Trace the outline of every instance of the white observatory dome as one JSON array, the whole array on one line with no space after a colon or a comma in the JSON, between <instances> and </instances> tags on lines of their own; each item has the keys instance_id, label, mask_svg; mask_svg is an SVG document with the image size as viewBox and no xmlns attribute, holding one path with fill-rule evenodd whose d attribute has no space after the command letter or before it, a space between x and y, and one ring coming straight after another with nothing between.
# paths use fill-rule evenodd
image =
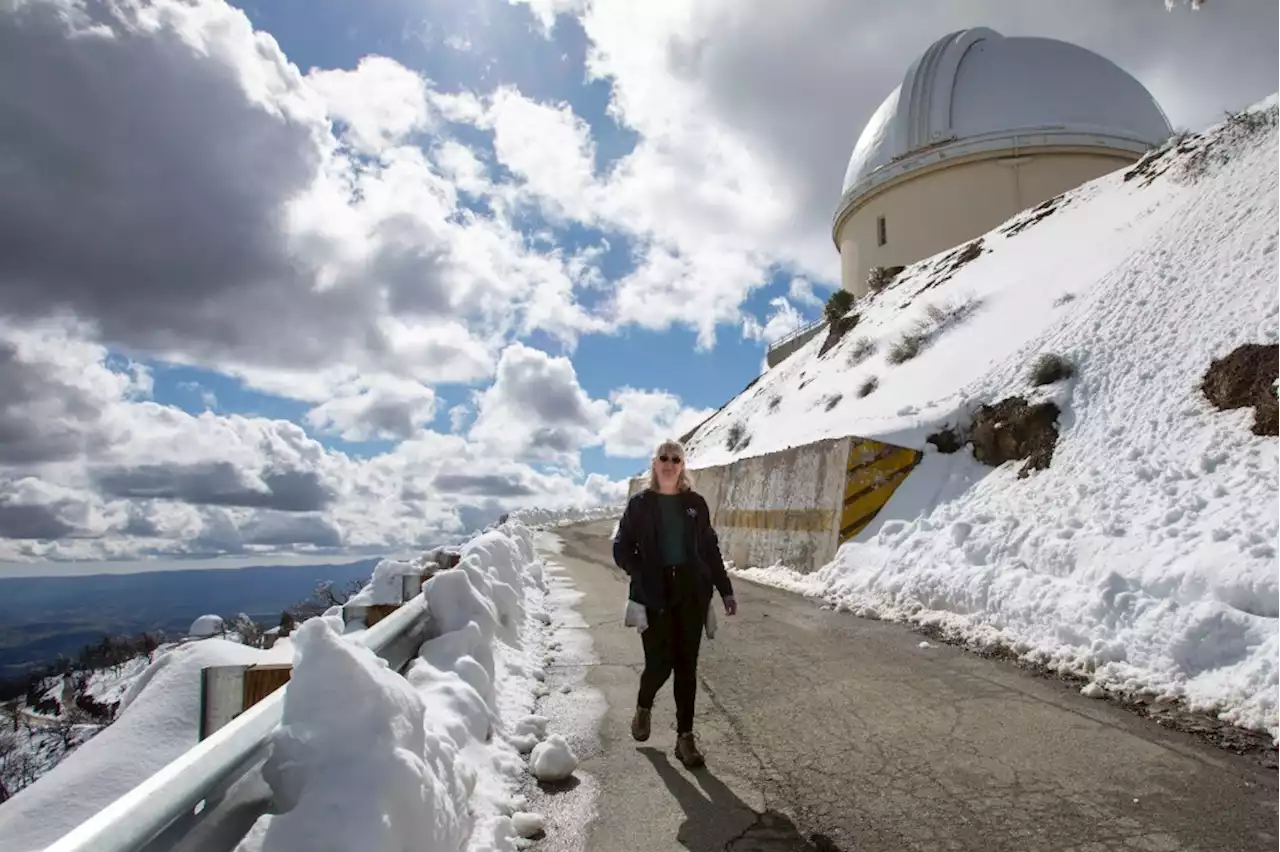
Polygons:
<instances>
[{"instance_id":1,"label":"white observatory dome","mask_svg":"<svg viewBox=\"0 0 1280 852\"><path fill-rule=\"evenodd\" d=\"M964 156L990 149L1017 147L1020 138L1028 137L1028 144L1064 144L1096 146L1140 154L1168 139L1172 131L1162 110L1143 85L1110 60L1076 45L1041 37L1005 37L989 28L975 28L947 35L930 46L908 69L901 84L881 104L858 139L844 178L841 209L878 183L951 156Z\"/></svg>"}]
</instances>

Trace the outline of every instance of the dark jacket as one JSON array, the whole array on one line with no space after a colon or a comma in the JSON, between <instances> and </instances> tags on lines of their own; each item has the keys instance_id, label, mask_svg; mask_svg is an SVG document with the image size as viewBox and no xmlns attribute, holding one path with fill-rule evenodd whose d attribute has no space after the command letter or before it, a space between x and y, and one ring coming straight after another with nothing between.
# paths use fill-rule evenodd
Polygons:
<instances>
[{"instance_id":1,"label":"dark jacket","mask_svg":"<svg viewBox=\"0 0 1280 852\"><path fill-rule=\"evenodd\" d=\"M631 577L630 599L656 610L662 610L665 605L663 586L661 536L661 513L656 492L645 489L630 499L619 523L613 546L614 561ZM710 522L710 514L705 499L693 490L681 493L685 533L686 552L690 562L698 571L696 586L700 605L705 608L711 602L713 587L725 599L735 594L719 548L718 538Z\"/></svg>"}]
</instances>

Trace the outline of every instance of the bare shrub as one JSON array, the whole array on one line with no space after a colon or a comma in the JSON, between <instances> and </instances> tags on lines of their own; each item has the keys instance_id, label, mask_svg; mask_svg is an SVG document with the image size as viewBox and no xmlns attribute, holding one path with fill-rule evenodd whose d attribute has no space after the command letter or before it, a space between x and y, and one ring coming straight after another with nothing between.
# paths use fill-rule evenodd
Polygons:
<instances>
[{"instance_id":1,"label":"bare shrub","mask_svg":"<svg viewBox=\"0 0 1280 852\"><path fill-rule=\"evenodd\" d=\"M747 434L745 426L741 421L735 421L728 429L726 437L726 447L731 451L736 451L740 449L745 449L750 440L750 436Z\"/></svg>"},{"instance_id":2,"label":"bare shrub","mask_svg":"<svg viewBox=\"0 0 1280 852\"><path fill-rule=\"evenodd\" d=\"M1229 162L1240 151L1263 134L1275 129L1280 122L1280 105L1273 105L1268 108L1259 110L1245 110L1235 113L1228 112L1225 122L1214 134L1207 134L1200 139L1200 144L1180 161L1172 176L1177 182L1192 183L1202 178Z\"/></svg>"},{"instance_id":3,"label":"bare shrub","mask_svg":"<svg viewBox=\"0 0 1280 852\"><path fill-rule=\"evenodd\" d=\"M916 329L904 333L898 340L893 343L886 355L887 362L892 365L899 365L916 357L923 347L927 337Z\"/></svg>"},{"instance_id":4,"label":"bare shrub","mask_svg":"<svg viewBox=\"0 0 1280 852\"><path fill-rule=\"evenodd\" d=\"M825 405L825 410L829 412L837 405L839 404L842 399L842 394L836 393L827 398Z\"/></svg>"},{"instance_id":5,"label":"bare shrub","mask_svg":"<svg viewBox=\"0 0 1280 852\"><path fill-rule=\"evenodd\" d=\"M848 357L848 366L854 366L864 361L872 355L876 350L877 346L874 340L867 337L862 337L855 341L851 346Z\"/></svg>"},{"instance_id":6,"label":"bare shrub","mask_svg":"<svg viewBox=\"0 0 1280 852\"><path fill-rule=\"evenodd\" d=\"M859 386L857 390L857 397L864 398L876 390L878 386L878 379L874 376L870 376L863 381Z\"/></svg>"},{"instance_id":7,"label":"bare shrub","mask_svg":"<svg viewBox=\"0 0 1280 852\"><path fill-rule=\"evenodd\" d=\"M775 393L768 401L768 410L772 412L776 411L781 403L782 397Z\"/></svg>"},{"instance_id":8,"label":"bare shrub","mask_svg":"<svg viewBox=\"0 0 1280 852\"><path fill-rule=\"evenodd\" d=\"M1075 367L1069 360L1062 356L1052 353L1042 353L1031 366L1030 377L1032 383L1037 386L1048 385L1072 377L1075 372Z\"/></svg>"},{"instance_id":9,"label":"bare shrub","mask_svg":"<svg viewBox=\"0 0 1280 852\"><path fill-rule=\"evenodd\" d=\"M890 267L876 266L869 270L866 283L869 291L873 293L877 293L883 290L893 283L905 268L904 266L894 266Z\"/></svg>"},{"instance_id":10,"label":"bare shrub","mask_svg":"<svg viewBox=\"0 0 1280 852\"><path fill-rule=\"evenodd\" d=\"M1061 295L1053 301L1053 307L1058 307L1073 301L1077 296L1073 293L1068 292Z\"/></svg>"}]
</instances>

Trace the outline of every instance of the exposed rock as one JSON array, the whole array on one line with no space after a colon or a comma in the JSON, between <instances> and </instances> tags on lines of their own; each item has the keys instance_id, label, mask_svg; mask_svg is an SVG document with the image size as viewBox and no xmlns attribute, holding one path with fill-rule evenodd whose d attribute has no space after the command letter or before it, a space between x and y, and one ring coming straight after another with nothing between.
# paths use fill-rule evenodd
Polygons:
<instances>
[{"instance_id":1,"label":"exposed rock","mask_svg":"<svg viewBox=\"0 0 1280 852\"><path fill-rule=\"evenodd\" d=\"M928 436L926 442L934 445L941 454L953 454L964 447L967 439L957 427L949 426Z\"/></svg>"},{"instance_id":2,"label":"exposed rock","mask_svg":"<svg viewBox=\"0 0 1280 852\"><path fill-rule=\"evenodd\" d=\"M819 357L823 356L831 349L851 330L856 326L860 319L860 314L850 314L842 317L834 323L829 325L828 334L819 351Z\"/></svg>"},{"instance_id":3,"label":"exposed rock","mask_svg":"<svg viewBox=\"0 0 1280 852\"><path fill-rule=\"evenodd\" d=\"M1011 460L1026 460L1018 475L1021 479L1034 470L1049 468L1058 437L1057 420L1061 410L1053 402L1045 402L1030 407L1022 397L1011 397L992 405L982 405L974 415L967 439L973 444L974 459L995 468Z\"/></svg>"},{"instance_id":4,"label":"exposed rock","mask_svg":"<svg viewBox=\"0 0 1280 852\"><path fill-rule=\"evenodd\" d=\"M1011 237L1036 224L1056 212L1061 206L1065 206L1064 202L1065 194L1060 194L1041 203L1005 227L1000 231L1005 235Z\"/></svg>"},{"instance_id":5,"label":"exposed rock","mask_svg":"<svg viewBox=\"0 0 1280 852\"><path fill-rule=\"evenodd\" d=\"M1212 404L1221 411L1252 407L1255 414L1252 430L1257 435L1277 436L1279 423L1276 384L1280 367L1280 348L1275 344L1243 344L1222 358L1214 360L1206 372L1201 384L1201 390Z\"/></svg>"}]
</instances>

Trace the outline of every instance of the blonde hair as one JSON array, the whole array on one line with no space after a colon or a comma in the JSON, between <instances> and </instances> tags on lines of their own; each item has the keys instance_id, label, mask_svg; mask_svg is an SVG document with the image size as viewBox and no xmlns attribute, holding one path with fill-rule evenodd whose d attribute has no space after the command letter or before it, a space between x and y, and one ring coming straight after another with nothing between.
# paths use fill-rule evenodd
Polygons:
<instances>
[{"instance_id":1,"label":"blonde hair","mask_svg":"<svg viewBox=\"0 0 1280 852\"><path fill-rule=\"evenodd\" d=\"M688 461L685 449L678 441L668 439L659 444L652 455L648 479L645 488L655 491L659 490L658 478L656 466L658 457L665 453L670 454L678 454L683 461L679 471L677 483L678 490L682 492L692 490L694 486L692 478L688 471L687 463Z\"/></svg>"}]
</instances>

